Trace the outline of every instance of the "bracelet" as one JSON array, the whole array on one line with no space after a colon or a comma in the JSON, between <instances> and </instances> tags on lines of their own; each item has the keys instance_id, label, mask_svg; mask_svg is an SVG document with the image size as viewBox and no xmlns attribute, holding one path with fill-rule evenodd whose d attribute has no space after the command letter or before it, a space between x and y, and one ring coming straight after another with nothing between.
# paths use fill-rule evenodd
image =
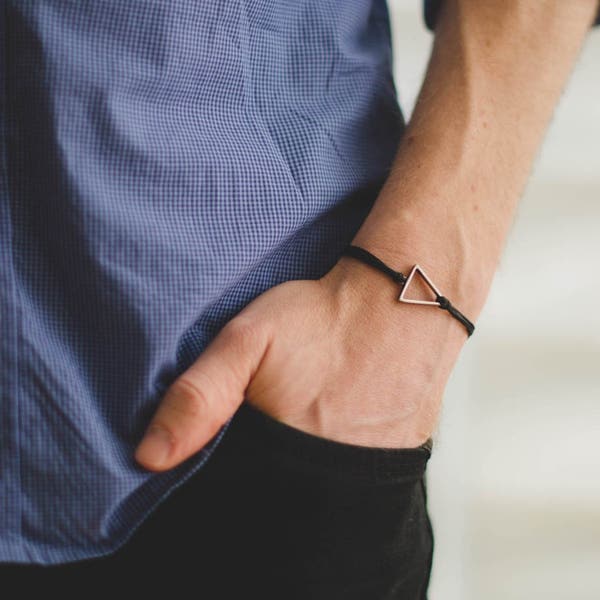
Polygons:
<instances>
[{"instance_id":1,"label":"bracelet","mask_svg":"<svg viewBox=\"0 0 600 600\"><path fill-rule=\"evenodd\" d=\"M363 248L349 244L341 253L353 257L380 270L392 278L393 280L402 284L402 290L398 300L405 303L437 306L448 311L454 317L462 323L465 327L469 336L471 336L475 328L474 324L470 320L454 307L446 297L442 295L420 266L416 264L413 266L408 276L391 268L370 252ZM406 298L406 292L414 276L418 272L427 284L436 295L436 301L415 300Z\"/></svg>"}]
</instances>

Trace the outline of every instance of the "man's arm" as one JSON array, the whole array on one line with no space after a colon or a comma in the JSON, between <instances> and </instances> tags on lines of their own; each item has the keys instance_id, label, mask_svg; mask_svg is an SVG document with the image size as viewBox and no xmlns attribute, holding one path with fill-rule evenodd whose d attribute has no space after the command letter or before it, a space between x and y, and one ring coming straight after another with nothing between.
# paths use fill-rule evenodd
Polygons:
<instances>
[{"instance_id":1,"label":"man's arm","mask_svg":"<svg viewBox=\"0 0 600 600\"><path fill-rule=\"evenodd\" d=\"M473 322L483 307L519 200L548 123L595 15L598 0L444 0L438 17L434 45L423 87L385 185L353 242L366 248L403 273L418 262L446 297ZM147 468L159 471L171 468L204 446L245 398L269 414L299 428L335 440L375 446L412 447L423 443L435 428L445 384L467 335L462 324L441 310L395 302L398 286L382 272L345 255L319 280L287 281L262 293L227 323L194 363L168 389L135 456Z\"/></svg>"},{"instance_id":2,"label":"man's arm","mask_svg":"<svg viewBox=\"0 0 600 600\"><path fill-rule=\"evenodd\" d=\"M416 261L423 266L446 297L473 321L482 309L521 195L551 116L598 10L598 0L541 0L534 2L527 0L443 0L437 19L434 44L426 76L409 123L400 144L389 177L374 206L353 240L405 274ZM423 309L422 314L449 319L448 313ZM455 334L465 340L465 329L456 321ZM370 270L365 265L364 278Z\"/></svg>"}]
</instances>

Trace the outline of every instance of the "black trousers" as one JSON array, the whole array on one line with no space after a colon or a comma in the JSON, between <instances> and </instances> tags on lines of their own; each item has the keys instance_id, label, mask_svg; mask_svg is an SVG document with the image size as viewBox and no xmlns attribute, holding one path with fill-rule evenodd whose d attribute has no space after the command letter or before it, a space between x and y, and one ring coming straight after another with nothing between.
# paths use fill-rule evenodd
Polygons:
<instances>
[{"instance_id":1,"label":"black trousers","mask_svg":"<svg viewBox=\"0 0 600 600\"><path fill-rule=\"evenodd\" d=\"M344 444L308 434L274 419L244 402L221 442L205 466L177 490L144 522L124 547L108 557L56 566L0 565L0 593L4 598L6 589L17 589L20 598L34 597L33 590L73 597L99 589L125 592L130 588L136 597L164 595L166 589L175 597L220 599L343 600L426 600L433 548L433 537L426 504L425 470L431 451L430 442L418 448L389 450Z\"/></svg>"}]
</instances>

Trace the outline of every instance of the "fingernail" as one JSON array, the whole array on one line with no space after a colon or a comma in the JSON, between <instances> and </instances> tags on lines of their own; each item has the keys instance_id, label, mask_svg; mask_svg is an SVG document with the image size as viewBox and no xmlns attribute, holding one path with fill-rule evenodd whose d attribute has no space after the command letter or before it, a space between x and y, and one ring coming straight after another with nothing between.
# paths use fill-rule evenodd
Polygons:
<instances>
[{"instance_id":1,"label":"fingernail","mask_svg":"<svg viewBox=\"0 0 600 600\"><path fill-rule=\"evenodd\" d=\"M148 429L144 437L138 447L135 454L136 460L144 464L154 468L160 468L167 460L171 452L172 444L172 436L167 430L160 426L152 425Z\"/></svg>"}]
</instances>

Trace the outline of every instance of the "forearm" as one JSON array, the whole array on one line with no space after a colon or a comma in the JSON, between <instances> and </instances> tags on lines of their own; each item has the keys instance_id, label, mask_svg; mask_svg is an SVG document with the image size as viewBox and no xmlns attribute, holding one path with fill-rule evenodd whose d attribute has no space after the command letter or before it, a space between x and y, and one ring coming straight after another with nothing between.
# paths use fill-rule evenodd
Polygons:
<instances>
[{"instance_id":1,"label":"forearm","mask_svg":"<svg viewBox=\"0 0 600 600\"><path fill-rule=\"evenodd\" d=\"M442 292L473 321L482 309L530 170L554 109L575 62L598 7L597 0L557 0L515 1L444 0L439 16L433 48L425 78L413 114L401 142L389 176L373 208L352 241L368 249L405 274L415 262L420 263Z\"/></svg>"}]
</instances>

